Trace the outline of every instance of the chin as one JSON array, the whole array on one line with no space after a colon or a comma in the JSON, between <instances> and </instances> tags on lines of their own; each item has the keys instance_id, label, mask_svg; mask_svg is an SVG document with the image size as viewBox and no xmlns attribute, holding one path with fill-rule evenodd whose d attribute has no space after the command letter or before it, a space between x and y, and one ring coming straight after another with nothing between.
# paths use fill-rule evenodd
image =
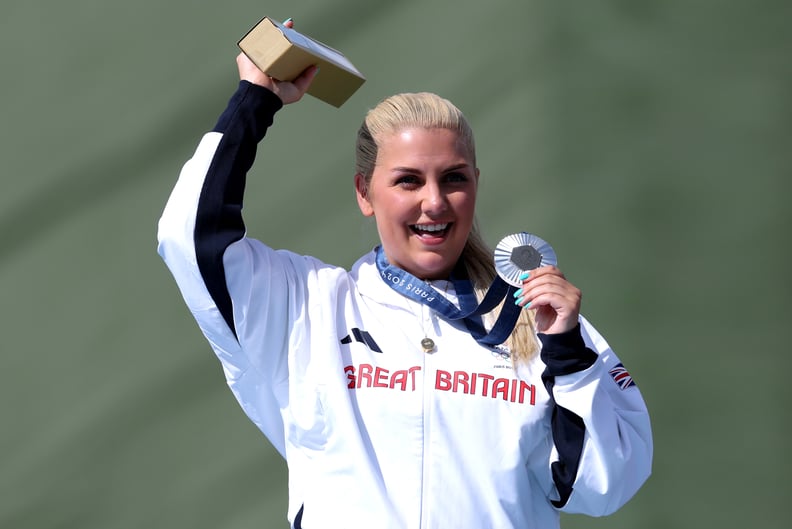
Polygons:
<instances>
[{"instance_id":1,"label":"chin","mask_svg":"<svg viewBox=\"0 0 792 529\"><path fill-rule=\"evenodd\" d=\"M456 260L450 262L447 260L432 259L421 262L416 262L415 267L417 272L412 274L424 280L448 279L456 263Z\"/></svg>"}]
</instances>

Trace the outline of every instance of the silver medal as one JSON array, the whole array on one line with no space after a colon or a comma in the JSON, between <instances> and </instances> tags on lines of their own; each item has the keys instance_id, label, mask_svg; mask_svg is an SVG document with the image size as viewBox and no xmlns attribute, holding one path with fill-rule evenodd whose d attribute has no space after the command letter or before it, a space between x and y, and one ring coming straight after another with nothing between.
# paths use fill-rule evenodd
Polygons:
<instances>
[{"instance_id":1,"label":"silver medal","mask_svg":"<svg viewBox=\"0 0 792 529\"><path fill-rule=\"evenodd\" d=\"M498 244L494 252L494 262L497 273L503 280L512 285L518 287L522 287L522 282L518 277L523 273L542 266L557 265L557 257L552 247L547 242L535 235L524 232L521 232L504 237Z\"/></svg>"}]
</instances>

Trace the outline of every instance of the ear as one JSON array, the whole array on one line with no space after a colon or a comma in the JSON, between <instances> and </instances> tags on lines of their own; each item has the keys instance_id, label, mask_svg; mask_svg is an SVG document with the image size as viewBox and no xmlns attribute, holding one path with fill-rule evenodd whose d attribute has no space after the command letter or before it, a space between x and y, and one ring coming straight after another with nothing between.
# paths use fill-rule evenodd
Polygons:
<instances>
[{"instance_id":1,"label":"ear","mask_svg":"<svg viewBox=\"0 0 792 529\"><path fill-rule=\"evenodd\" d=\"M364 176L359 173L356 173L354 179L357 201L360 209L363 215L368 217L374 215L374 210L369 197L368 185Z\"/></svg>"}]
</instances>

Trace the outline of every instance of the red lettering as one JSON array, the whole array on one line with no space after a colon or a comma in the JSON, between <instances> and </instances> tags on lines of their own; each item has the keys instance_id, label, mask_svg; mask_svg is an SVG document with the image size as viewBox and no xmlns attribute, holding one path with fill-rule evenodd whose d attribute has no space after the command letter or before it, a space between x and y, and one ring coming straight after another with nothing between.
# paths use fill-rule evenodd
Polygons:
<instances>
[{"instance_id":1,"label":"red lettering","mask_svg":"<svg viewBox=\"0 0 792 529\"><path fill-rule=\"evenodd\" d=\"M371 387L372 383L371 375L373 370L373 366L369 364L361 364L359 367L359 372L358 376L357 389L360 389L363 385L363 381L366 380L366 387Z\"/></svg>"},{"instance_id":2,"label":"red lettering","mask_svg":"<svg viewBox=\"0 0 792 529\"><path fill-rule=\"evenodd\" d=\"M449 391L451 388L451 373L442 370L438 370L436 374L436 383L435 388L439 390L445 391Z\"/></svg>"},{"instance_id":3,"label":"red lettering","mask_svg":"<svg viewBox=\"0 0 792 529\"><path fill-rule=\"evenodd\" d=\"M523 381L520 381L520 386L519 403L524 403L525 392L527 389L530 393L530 405L535 405L535 399L536 389L533 384L529 384Z\"/></svg>"},{"instance_id":4,"label":"red lettering","mask_svg":"<svg viewBox=\"0 0 792 529\"><path fill-rule=\"evenodd\" d=\"M391 378L389 388L394 389L399 383L401 386L401 390L406 392L406 384L408 371L404 370L399 370L394 372Z\"/></svg>"},{"instance_id":5,"label":"red lettering","mask_svg":"<svg viewBox=\"0 0 792 529\"><path fill-rule=\"evenodd\" d=\"M502 394L502 400L508 400L509 380L503 378L499 378L494 382L493 387L492 394L492 398L498 398L498 394Z\"/></svg>"},{"instance_id":6,"label":"red lettering","mask_svg":"<svg viewBox=\"0 0 792 529\"><path fill-rule=\"evenodd\" d=\"M412 391L416 391L416 377L415 373L421 370L421 366L414 366L409 369L409 374L411 375L412 381Z\"/></svg>"},{"instance_id":7,"label":"red lettering","mask_svg":"<svg viewBox=\"0 0 792 529\"><path fill-rule=\"evenodd\" d=\"M420 366L414 366L406 370L399 370L394 372L390 379L389 387L393 389L398 386L403 391L407 391L407 386L408 376L412 383L411 391L416 391L416 378L415 373L421 369Z\"/></svg>"},{"instance_id":8,"label":"red lettering","mask_svg":"<svg viewBox=\"0 0 792 529\"><path fill-rule=\"evenodd\" d=\"M461 371L455 371L454 373L453 392L458 392L460 386L463 386L462 393L469 393L468 373Z\"/></svg>"},{"instance_id":9,"label":"red lettering","mask_svg":"<svg viewBox=\"0 0 792 529\"><path fill-rule=\"evenodd\" d=\"M536 404L536 386L518 379L496 378L492 375L485 373L471 373L464 371L451 371L437 370L435 378L435 390L475 395L512 402ZM397 370L391 373L389 369L364 363L358 366L348 365L343 368L349 389L376 388L397 389L403 391L416 391L417 385L417 373L421 371L421 366L413 366L407 369Z\"/></svg>"},{"instance_id":10,"label":"red lettering","mask_svg":"<svg viewBox=\"0 0 792 529\"><path fill-rule=\"evenodd\" d=\"M355 374L355 370L354 366L349 366L345 366L344 371L347 375L347 379L349 380L348 389L354 389L356 383Z\"/></svg>"},{"instance_id":11,"label":"red lettering","mask_svg":"<svg viewBox=\"0 0 792 529\"><path fill-rule=\"evenodd\" d=\"M481 395L484 396L488 396L488 392L489 382L494 380L494 376L487 374L483 373L479 373L479 378L483 379L484 381Z\"/></svg>"},{"instance_id":12,"label":"red lettering","mask_svg":"<svg viewBox=\"0 0 792 529\"><path fill-rule=\"evenodd\" d=\"M374 387L387 388L388 384L387 379L388 381L389 370L380 367L376 367L375 371L374 382Z\"/></svg>"}]
</instances>

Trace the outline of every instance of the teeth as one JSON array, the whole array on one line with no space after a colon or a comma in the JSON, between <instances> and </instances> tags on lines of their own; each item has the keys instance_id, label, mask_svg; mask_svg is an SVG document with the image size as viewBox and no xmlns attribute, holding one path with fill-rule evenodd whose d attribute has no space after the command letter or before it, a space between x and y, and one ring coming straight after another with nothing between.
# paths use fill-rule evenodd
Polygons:
<instances>
[{"instance_id":1,"label":"teeth","mask_svg":"<svg viewBox=\"0 0 792 529\"><path fill-rule=\"evenodd\" d=\"M441 231L447 228L448 224L446 222L445 224L418 225L413 226L418 230L423 231L434 232Z\"/></svg>"}]
</instances>

